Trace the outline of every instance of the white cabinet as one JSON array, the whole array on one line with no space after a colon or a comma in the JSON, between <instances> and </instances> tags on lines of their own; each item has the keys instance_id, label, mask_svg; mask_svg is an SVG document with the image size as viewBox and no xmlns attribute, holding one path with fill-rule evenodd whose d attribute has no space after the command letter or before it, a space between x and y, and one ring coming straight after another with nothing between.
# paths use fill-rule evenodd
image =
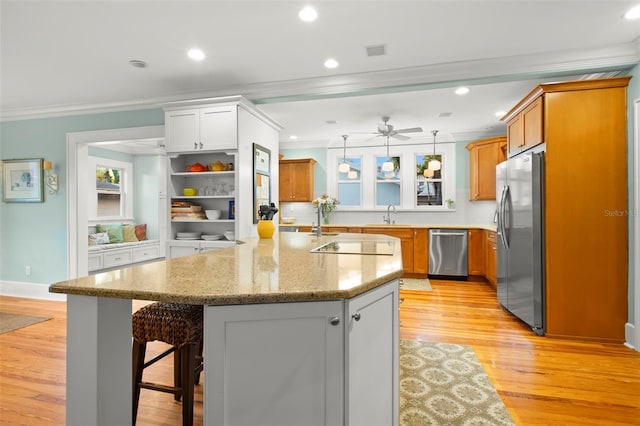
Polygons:
<instances>
[{"instance_id":1,"label":"white cabinet","mask_svg":"<svg viewBox=\"0 0 640 426\"><path fill-rule=\"evenodd\" d=\"M171 258L200 252L201 247L210 247L205 244L200 247L200 242L205 243L209 241L195 241L186 240L178 241L178 232L197 232L203 234L223 236L226 231L236 232L235 201L237 183L235 170L196 172L188 172L189 166L196 163L206 166L214 163L223 164L228 168L236 162L236 155L223 152L205 152L196 154L179 154L169 159L169 174L170 222L168 240L168 250L167 257ZM220 210L222 215L217 219L209 219L204 216L205 210ZM185 196L183 192L184 188L194 188L198 193L194 196ZM174 204L182 202L195 207L180 207ZM192 253L187 253L184 247L193 247ZM176 241L185 244L171 244ZM191 212L181 212L193 208Z\"/></svg>"},{"instance_id":2,"label":"white cabinet","mask_svg":"<svg viewBox=\"0 0 640 426\"><path fill-rule=\"evenodd\" d=\"M348 425L386 426L398 424L399 413L398 398L398 358L399 354L398 317L398 293L389 285L375 289L348 301L346 314L348 333L346 353L347 379L346 398L347 402L345 415Z\"/></svg>"},{"instance_id":3,"label":"white cabinet","mask_svg":"<svg viewBox=\"0 0 640 426\"><path fill-rule=\"evenodd\" d=\"M173 258L191 255L219 249L229 247L235 245L235 242L231 241L184 241L170 240L167 244L167 258Z\"/></svg>"},{"instance_id":4,"label":"white cabinet","mask_svg":"<svg viewBox=\"0 0 640 426\"><path fill-rule=\"evenodd\" d=\"M242 424L297 426L303 422L307 426L346 425L355 426L398 425L398 281L394 281L350 300L243 305L209 306L205 307L205 328L207 332L204 349L209 367L205 371L205 424L227 425Z\"/></svg>"},{"instance_id":5,"label":"white cabinet","mask_svg":"<svg viewBox=\"0 0 640 426\"><path fill-rule=\"evenodd\" d=\"M166 152L185 152L218 150L237 149L238 143L238 118L236 105L228 105L172 110L166 110L165 115L166 136L165 147Z\"/></svg>"},{"instance_id":6,"label":"white cabinet","mask_svg":"<svg viewBox=\"0 0 640 426\"><path fill-rule=\"evenodd\" d=\"M160 242L157 240L147 240L136 243L124 243L118 244L93 246L89 248L88 259L88 272L94 272L139 263L150 261L161 257L160 248Z\"/></svg>"}]
</instances>

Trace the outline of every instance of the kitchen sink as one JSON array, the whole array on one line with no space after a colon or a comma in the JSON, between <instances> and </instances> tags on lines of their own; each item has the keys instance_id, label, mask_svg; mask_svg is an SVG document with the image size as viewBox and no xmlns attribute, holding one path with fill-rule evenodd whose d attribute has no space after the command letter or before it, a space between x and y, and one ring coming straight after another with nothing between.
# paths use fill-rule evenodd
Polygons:
<instances>
[{"instance_id":1,"label":"kitchen sink","mask_svg":"<svg viewBox=\"0 0 640 426\"><path fill-rule=\"evenodd\" d=\"M316 253L341 254L380 255L393 255L395 246L395 241L389 241L355 240L346 239L344 240L334 240L332 241L310 250L311 252Z\"/></svg>"}]
</instances>

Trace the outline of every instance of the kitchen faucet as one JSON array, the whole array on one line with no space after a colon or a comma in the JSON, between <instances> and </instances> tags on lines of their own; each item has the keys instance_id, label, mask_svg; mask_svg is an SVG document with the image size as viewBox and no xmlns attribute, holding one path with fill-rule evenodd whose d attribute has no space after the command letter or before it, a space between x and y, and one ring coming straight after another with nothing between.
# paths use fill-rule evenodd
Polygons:
<instances>
[{"instance_id":1,"label":"kitchen faucet","mask_svg":"<svg viewBox=\"0 0 640 426\"><path fill-rule=\"evenodd\" d=\"M396 214L397 214L395 206L390 204L387 208L387 215L385 216L383 216L383 220L386 224L390 224L395 223L395 219L394 221L391 221L390 210L393 209L393 213Z\"/></svg>"},{"instance_id":2,"label":"kitchen faucet","mask_svg":"<svg viewBox=\"0 0 640 426\"><path fill-rule=\"evenodd\" d=\"M315 230L318 237L321 237L322 235L321 222L322 224L322 215L320 206L318 204L317 211L317 216L318 222L317 226ZM313 233L313 229L312 227L312 231Z\"/></svg>"}]
</instances>

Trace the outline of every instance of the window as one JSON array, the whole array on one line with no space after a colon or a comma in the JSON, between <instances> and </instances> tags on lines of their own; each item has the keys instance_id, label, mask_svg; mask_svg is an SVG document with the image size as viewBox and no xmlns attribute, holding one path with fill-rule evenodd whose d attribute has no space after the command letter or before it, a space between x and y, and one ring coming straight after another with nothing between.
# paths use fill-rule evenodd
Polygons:
<instances>
[{"instance_id":1,"label":"window","mask_svg":"<svg viewBox=\"0 0 640 426\"><path fill-rule=\"evenodd\" d=\"M346 162L349 166L349 172L340 172L338 169L337 188L338 186L337 196L342 207L346 206L357 207L361 206L362 196L361 198L362 189L361 177L362 165L362 157L346 157ZM343 161L342 157L338 162L338 167Z\"/></svg>"},{"instance_id":2,"label":"window","mask_svg":"<svg viewBox=\"0 0 640 426\"><path fill-rule=\"evenodd\" d=\"M415 206L443 206L443 181L442 177L445 166L442 155L415 155L416 163L416 195ZM435 159L441 163L441 169L433 171L428 169L428 162Z\"/></svg>"},{"instance_id":3,"label":"window","mask_svg":"<svg viewBox=\"0 0 640 426\"><path fill-rule=\"evenodd\" d=\"M376 157L375 166L376 185L375 198L375 205L385 207L389 205L397 206L401 204L401 180L400 157L388 157Z\"/></svg>"},{"instance_id":4,"label":"window","mask_svg":"<svg viewBox=\"0 0 640 426\"><path fill-rule=\"evenodd\" d=\"M89 206L89 220L95 223L111 221L133 220L133 164L128 162L93 156L89 156L89 170L95 170L95 174L90 176L92 180L88 187L91 202Z\"/></svg>"},{"instance_id":5,"label":"window","mask_svg":"<svg viewBox=\"0 0 640 426\"><path fill-rule=\"evenodd\" d=\"M103 167L97 166L96 171L97 217L112 216L121 216L123 207L121 181L122 169Z\"/></svg>"},{"instance_id":6,"label":"window","mask_svg":"<svg viewBox=\"0 0 640 426\"><path fill-rule=\"evenodd\" d=\"M456 144L452 142L439 143L434 158L441 162L441 169L432 176L425 177L424 171L434 155L425 153L425 145L414 137L410 144L397 143L392 145L393 150L387 158L386 146L356 146L349 148L350 171L355 171L354 179L349 179L348 173L339 172L338 167L343 161L343 148L329 148L328 153L327 188L329 194L336 194L340 202L339 211L381 211L389 205L393 205L400 209L415 211L448 211L445 200L456 198ZM384 163L392 163L385 167L391 170L383 170Z\"/></svg>"}]
</instances>

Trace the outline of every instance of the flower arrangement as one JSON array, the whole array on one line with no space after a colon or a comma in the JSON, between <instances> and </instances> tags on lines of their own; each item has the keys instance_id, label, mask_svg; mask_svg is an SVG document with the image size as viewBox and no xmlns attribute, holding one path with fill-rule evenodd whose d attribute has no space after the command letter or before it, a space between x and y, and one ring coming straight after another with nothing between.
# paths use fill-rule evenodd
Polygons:
<instances>
[{"instance_id":1,"label":"flower arrangement","mask_svg":"<svg viewBox=\"0 0 640 426\"><path fill-rule=\"evenodd\" d=\"M319 209L326 221L328 220L329 215L332 211L336 209L337 205L340 203L338 199L330 196L324 193L322 196L313 200L312 203L315 207Z\"/></svg>"}]
</instances>

